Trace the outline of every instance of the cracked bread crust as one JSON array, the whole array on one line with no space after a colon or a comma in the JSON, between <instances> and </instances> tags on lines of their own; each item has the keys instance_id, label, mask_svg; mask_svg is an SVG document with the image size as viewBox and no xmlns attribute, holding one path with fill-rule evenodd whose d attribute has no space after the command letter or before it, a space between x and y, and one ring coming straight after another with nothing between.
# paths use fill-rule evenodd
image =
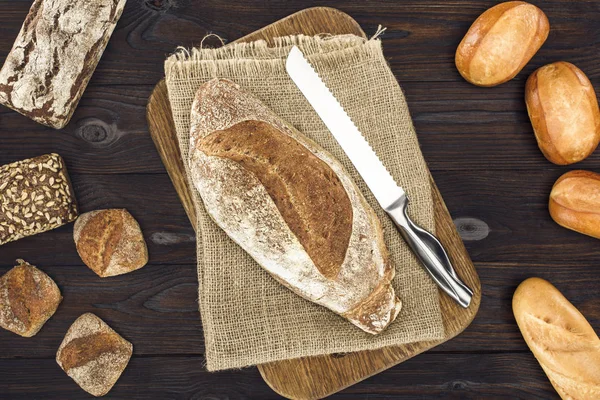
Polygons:
<instances>
[{"instance_id":1,"label":"cracked bread crust","mask_svg":"<svg viewBox=\"0 0 600 400\"><path fill-rule=\"evenodd\" d=\"M17 260L18 265L13 268L0 278L0 327L24 337L31 337L38 333L47 320L54 314L62 299L60 291L55 282L44 272L22 260Z\"/></svg>"},{"instance_id":2,"label":"cracked bread crust","mask_svg":"<svg viewBox=\"0 0 600 400\"><path fill-rule=\"evenodd\" d=\"M58 129L63 128L69 121L100 59L108 41L122 13L126 0L35 0L16 40L0 72L0 103L42 124Z\"/></svg>"},{"instance_id":3,"label":"cracked bread crust","mask_svg":"<svg viewBox=\"0 0 600 400\"><path fill-rule=\"evenodd\" d=\"M141 268L148 263L148 249L139 224L126 209L107 209L105 210L97 210L82 214L74 224L74 239L78 253L86 265L101 277L106 277L124 274Z\"/></svg>"},{"instance_id":4,"label":"cracked bread crust","mask_svg":"<svg viewBox=\"0 0 600 400\"><path fill-rule=\"evenodd\" d=\"M213 79L199 89L192 107L189 162L192 181L200 194L208 213L224 231L278 281L302 297L326 307L348 319L362 330L374 334L383 331L398 315L401 305L391 285L394 272L383 239L383 233L379 220L341 164L326 151L280 119L261 102L232 82L224 79ZM315 232L343 232L346 227L349 231L349 238L334 245L317 257L307 242ZM308 225L308 235L303 239L289 217L295 213L300 214L300 219L314 221ZM338 220L319 217L319 213L331 207L339 207ZM330 180L322 177L334 174L345 194L340 196ZM308 203L301 198L305 195L310 197L310 192L321 193ZM266 168L250 164L261 159L272 167ZM240 143L234 143L233 134L247 137ZM295 181L300 185L284 191L277 190L278 185L285 187L293 186ZM275 169L274 177L259 170ZM343 208L344 198L350 202L349 210ZM262 136L261 140L248 139L252 135ZM338 250L344 257L335 256Z\"/></svg>"},{"instance_id":5,"label":"cracked bread crust","mask_svg":"<svg viewBox=\"0 0 600 400\"><path fill-rule=\"evenodd\" d=\"M56 360L60 367L85 391L95 396L103 396L109 392L124 371L132 355L133 348L132 344L123 338L101 319L92 313L87 313L82 315L72 324L67 333L57 352Z\"/></svg>"},{"instance_id":6,"label":"cracked bread crust","mask_svg":"<svg viewBox=\"0 0 600 400\"><path fill-rule=\"evenodd\" d=\"M297 141L281 132L273 126L261 121L243 121L228 129L214 132L200 140L200 148L207 155L226 158L236 162L256 176L264 186L287 224L298 239L320 272L329 279L336 279L344 259L352 228L352 209L350 201L338 177L327 164L309 152Z\"/></svg>"}]
</instances>

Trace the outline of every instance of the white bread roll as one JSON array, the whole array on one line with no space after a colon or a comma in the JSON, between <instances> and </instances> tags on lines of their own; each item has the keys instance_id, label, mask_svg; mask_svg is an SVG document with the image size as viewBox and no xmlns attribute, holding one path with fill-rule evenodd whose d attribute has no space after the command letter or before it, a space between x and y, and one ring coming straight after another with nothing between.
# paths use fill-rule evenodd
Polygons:
<instances>
[{"instance_id":1,"label":"white bread roll","mask_svg":"<svg viewBox=\"0 0 600 400\"><path fill-rule=\"evenodd\" d=\"M600 340L587 320L551 283L539 278L529 278L519 285L513 297L513 310L517 323L526 342L556 390L562 399L591 400L600 399Z\"/></svg>"}]
</instances>

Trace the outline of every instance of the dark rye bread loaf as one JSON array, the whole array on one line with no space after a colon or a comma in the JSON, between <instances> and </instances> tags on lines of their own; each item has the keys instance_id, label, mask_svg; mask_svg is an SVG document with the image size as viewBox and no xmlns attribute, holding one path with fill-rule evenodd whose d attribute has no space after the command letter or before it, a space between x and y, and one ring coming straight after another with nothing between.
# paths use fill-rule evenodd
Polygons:
<instances>
[{"instance_id":1,"label":"dark rye bread loaf","mask_svg":"<svg viewBox=\"0 0 600 400\"><path fill-rule=\"evenodd\" d=\"M85 391L95 396L102 396L109 392L119 378L126 367L131 357L133 349L132 344L123 338L102 320L92 313L87 313L80 316L69 329L57 352L56 360L60 367Z\"/></svg>"},{"instance_id":2,"label":"dark rye bread loaf","mask_svg":"<svg viewBox=\"0 0 600 400\"><path fill-rule=\"evenodd\" d=\"M222 229L276 279L302 297L324 306L341 315L366 332L377 334L391 323L402 307L390 283L394 274L384 242L380 222L349 176L331 155L273 114L264 104L231 81L215 79L204 84L198 91L192 109L189 162L191 177L202 198L208 213Z\"/></svg>"},{"instance_id":3,"label":"dark rye bread loaf","mask_svg":"<svg viewBox=\"0 0 600 400\"><path fill-rule=\"evenodd\" d=\"M53 153L8 164L0 167L0 245L8 242L54 229L75 220L78 214L76 201L64 161L58 154Z\"/></svg>"},{"instance_id":4,"label":"dark rye bread loaf","mask_svg":"<svg viewBox=\"0 0 600 400\"><path fill-rule=\"evenodd\" d=\"M126 0L35 0L16 40L0 72L0 103L42 124L58 129L67 125L100 59L108 41L122 13Z\"/></svg>"},{"instance_id":5,"label":"dark rye bread loaf","mask_svg":"<svg viewBox=\"0 0 600 400\"><path fill-rule=\"evenodd\" d=\"M0 327L6 329L24 337L31 337L38 333L47 320L54 314L62 300L61 292L55 282L44 272L22 260L17 260L18 265L13 268L0 278Z\"/></svg>"}]
</instances>

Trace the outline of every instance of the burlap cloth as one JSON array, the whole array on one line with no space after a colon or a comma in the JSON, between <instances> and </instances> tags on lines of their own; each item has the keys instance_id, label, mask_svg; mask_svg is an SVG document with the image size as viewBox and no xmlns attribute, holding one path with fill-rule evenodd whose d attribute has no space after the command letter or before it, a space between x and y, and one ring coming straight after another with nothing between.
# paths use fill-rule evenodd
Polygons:
<instances>
[{"instance_id":1,"label":"burlap cloth","mask_svg":"<svg viewBox=\"0 0 600 400\"><path fill-rule=\"evenodd\" d=\"M330 133L287 75L284 66L284 60L292 44L298 45L332 90L395 178L406 190L410 199L409 211L412 217L427 230L434 231L433 206L427 168L422 156L404 96L383 55L380 40L345 35L332 37L310 37L300 36L279 38L272 48L263 41L235 44L217 49L182 50L167 59L165 66L169 95L183 160L187 167L191 104L198 87L204 82L215 77L229 78L256 95L280 116L337 157L349 172L383 223L386 242L397 271L394 286L404 304L399 316L384 332L376 336L365 333L331 311L303 299L278 283L224 233L209 217L197 192L193 190L197 215L197 250L200 312L205 336L207 367L210 371L241 367L297 357L364 350L424 340L442 339L444 332L436 286L416 260Z\"/></svg>"}]
</instances>

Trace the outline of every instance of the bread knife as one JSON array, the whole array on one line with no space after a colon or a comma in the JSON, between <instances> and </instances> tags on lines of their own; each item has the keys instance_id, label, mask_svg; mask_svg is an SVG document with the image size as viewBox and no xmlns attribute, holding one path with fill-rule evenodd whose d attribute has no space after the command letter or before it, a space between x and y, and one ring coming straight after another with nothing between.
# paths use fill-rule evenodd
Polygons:
<instances>
[{"instance_id":1,"label":"bread knife","mask_svg":"<svg viewBox=\"0 0 600 400\"><path fill-rule=\"evenodd\" d=\"M344 109L305 57L299 48L294 46L287 57L286 68L288 74L311 105L349 158L381 206L395 223L402 236L437 285L464 308L469 306L473 293L458 277L442 244L431 234L415 224L410 218L407 212L408 199L404 190L398 185Z\"/></svg>"}]
</instances>

